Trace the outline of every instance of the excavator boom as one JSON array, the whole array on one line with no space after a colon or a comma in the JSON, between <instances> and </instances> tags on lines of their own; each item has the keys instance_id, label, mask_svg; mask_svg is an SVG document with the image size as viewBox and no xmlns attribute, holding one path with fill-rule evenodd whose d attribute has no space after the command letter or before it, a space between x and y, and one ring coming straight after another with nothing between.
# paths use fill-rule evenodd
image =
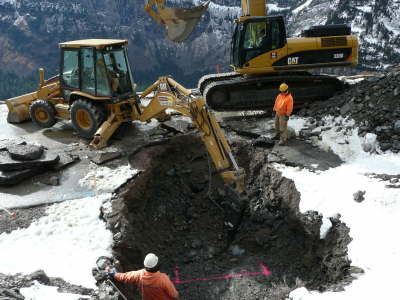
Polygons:
<instances>
[{"instance_id":1,"label":"excavator boom","mask_svg":"<svg viewBox=\"0 0 400 300\"><path fill-rule=\"evenodd\" d=\"M145 12L149 14L158 24L165 26L167 35L170 40L176 42L181 42L187 39L193 31L195 27L207 9L210 2L210 0L201 5L190 8L181 8L165 7L165 0L151 0L146 3L145 8Z\"/></svg>"}]
</instances>

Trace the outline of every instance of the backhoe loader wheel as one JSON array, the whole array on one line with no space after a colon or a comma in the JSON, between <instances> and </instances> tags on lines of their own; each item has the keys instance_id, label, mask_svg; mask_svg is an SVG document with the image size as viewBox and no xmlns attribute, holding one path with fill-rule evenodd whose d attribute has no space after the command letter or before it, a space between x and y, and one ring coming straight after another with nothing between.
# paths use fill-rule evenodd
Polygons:
<instances>
[{"instance_id":1,"label":"backhoe loader wheel","mask_svg":"<svg viewBox=\"0 0 400 300\"><path fill-rule=\"evenodd\" d=\"M79 99L72 104L71 109L71 118L72 124L74 128L78 133L80 135L86 138L92 138L105 119L105 114L103 109L100 105L96 105L87 100Z\"/></svg>"},{"instance_id":2,"label":"backhoe loader wheel","mask_svg":"<svg viewBox=\"0 0 400 300\"><path fill-rule=\"evenodd\" d=\"M58 120L54 117L56 116L56 111L53 105L53 104L46 100L35 100L30 107L29 111L32 121L41 127L46 128L52 127L57 121Z\"/></svg>"}]
</instances>

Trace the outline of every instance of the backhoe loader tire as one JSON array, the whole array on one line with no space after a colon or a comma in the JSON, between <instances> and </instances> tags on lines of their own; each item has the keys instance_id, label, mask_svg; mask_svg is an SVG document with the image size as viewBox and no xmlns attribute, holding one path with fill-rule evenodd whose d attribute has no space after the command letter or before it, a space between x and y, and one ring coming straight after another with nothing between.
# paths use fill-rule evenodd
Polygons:
<instances>
[{"instance_id":1,"label":"backhoe loader tire","mask_svg":"<svg viewBox=\"0 0 400 300\"><path fill-rule=\"evenodd\" d=\"M32 103L32 104L29 109L30 116L33 122L37 124L39 126L45 128L49 128L53 126L57 121L56 117L56 111L53 105L53 104L46 100L37 100Z\"/></svg>"},{"instance_id":2,"label":"backhoe loader tire","mask_svg":"<svg viewBox=\"0 0 400 300\"><path fill-rule=\"evenodd\" d=\"M80 136L87 138L92 138L98 129L105 120L105 115L103 107L99 105L96 105L91 102L87 100L82 99L78 99L72 104L71 109L71 118L72 124L74 128Z\"/></svg>"}]
</instances>

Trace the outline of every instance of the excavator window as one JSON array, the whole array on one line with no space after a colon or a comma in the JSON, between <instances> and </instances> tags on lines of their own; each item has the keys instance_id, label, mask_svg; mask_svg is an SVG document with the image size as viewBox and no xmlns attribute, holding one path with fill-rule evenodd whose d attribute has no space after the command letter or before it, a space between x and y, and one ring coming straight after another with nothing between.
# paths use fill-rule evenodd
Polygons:
<instances>
[{"instance_id":1,"label":"excavator window","mask_svg":"<svg viewBox=\"0 0 400 300\"><path fill-rule=\"evenodd\" d=\"M286 35L283 18L279 16L276 17L256 18L244 21L243 23L236 27L233 46L233 61L235 66L240 67L250 60L254 58L270 51L284 47L286 43Z\"/></svg>"}]
</instances>

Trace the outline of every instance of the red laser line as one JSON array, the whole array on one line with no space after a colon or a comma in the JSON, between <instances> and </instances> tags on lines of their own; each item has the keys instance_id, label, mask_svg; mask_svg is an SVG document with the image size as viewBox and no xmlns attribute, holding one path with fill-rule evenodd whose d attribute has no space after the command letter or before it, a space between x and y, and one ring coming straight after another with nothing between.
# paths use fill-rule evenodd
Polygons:
<instances>
[{"instance_id":1,"label":"red laser line","mask_svg":"<svg viewBox=\"0 0 400 300\"><path fill-rule=\"evenodd\" d=\"M247 272L231 274L224 275L220 276L216 276L203 278L192 279L186 280L180 280L179 273L179 269L176 265L175 271L175 275L176 279L172 281L177 284L190 283L202 281L217 280L225 279L238 278L245 277L258 276L262 275L267 276L271 275L271 273L267 268L267 267L262 264L258 264L260 265L262 271L260 272Z\"/></svg>"}]
</instances>

